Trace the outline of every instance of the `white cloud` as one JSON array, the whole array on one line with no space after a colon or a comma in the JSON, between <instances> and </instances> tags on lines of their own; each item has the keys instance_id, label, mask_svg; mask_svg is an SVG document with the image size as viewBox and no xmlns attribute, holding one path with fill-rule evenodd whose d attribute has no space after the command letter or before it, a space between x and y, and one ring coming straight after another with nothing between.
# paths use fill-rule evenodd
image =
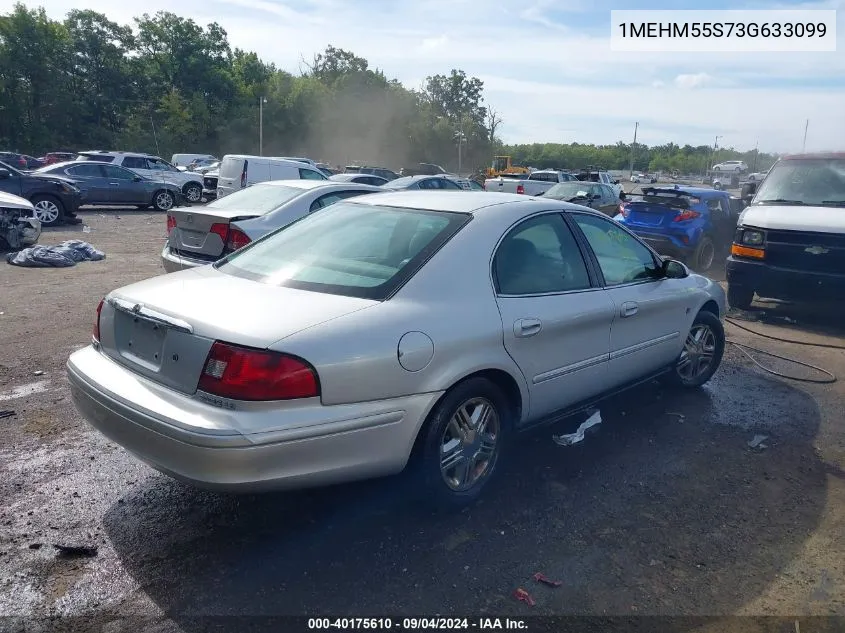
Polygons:
<instances>
[{"instance_id":1,"label":"white cloud","mask_svg":"<svg viewBox=\"0 0 845 633\"><path fill-rule=\"evenodd\" d=\"M569 28L565 37L551 18L560 19L561 12L582 20L592 12L601 20L609 18L592 9L591 0L564 1L534 0L529 6L510 0L490 0L481 6L475 0L396 0L373 7L342 0L186 0L175 5L168 0L146 0L140 9L127 2L87 0L86 6L125 24L143 11L170 10L203 24L216 20L227 30L231 44L252 51L294 73L302 60L332 44L352 51L412 88L420 88L422 77L459 68L486 81L485 97L504 118L501 134L507 142L557 140L612 143L632 136L633 122L639 120L642 143L712 143L712 137L719 133L725 146L752 147L759 138L761 150L793 150L801 146L804 119L811 119L807 149L845 148L845 66L845 0L820 0L802 8L837 8L840 53L675 54L611 52L608 29ZM26 0L27 4L44 6L51 16L60 17L79 4L74 0ZM830 80L830 89L795 89L795 83L815 77ZM765 78L774 87L753 90L747 84Z\"/></svg>"},{"instance_id":2,"label":"white cloud","mask_svg":"<svg viewBox=\"0 0 845 633\"><path fill-rule=\"evenodd\" d=\"M684 89L689 89L698 88L712 82L712 77L706 73L702 72L701 73L691 74L680 74L676 76L674 82L677 87Z\"/></svg>"}]
</instances>

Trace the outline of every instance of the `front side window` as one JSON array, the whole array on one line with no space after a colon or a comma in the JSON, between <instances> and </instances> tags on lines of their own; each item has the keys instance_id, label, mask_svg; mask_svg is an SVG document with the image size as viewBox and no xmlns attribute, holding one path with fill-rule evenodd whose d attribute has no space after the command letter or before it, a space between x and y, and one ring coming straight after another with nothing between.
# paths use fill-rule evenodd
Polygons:
<instances>
[{"instance_id":1,"label":"front side window","mask_svg":"<svg viewBox=\"0 0 845 633\"><path fill-rule=\"evenodd\" d=\"M128 169L147 169L148 167L146 158L140 157L135 157L127 156L122 160L122 165Z\"/></svg>"},{"instance_id":2,"label":"front side window","mask_svg":"<svg viewBox=\"0 0 845 633\"><path fill-rule=\"evenodd\" d=\"M300 179L313 180L327 180L324 176L313 170L300 168L299 171Z\"/></svg>"},{"instance_id":3,"label":"front side window","mask_svg":"<svg viewBox=\"0 0 845 633\"><path fill-rule=\"evenodd\" d=\"M581 229L597 259L607 285L612 286L655 279L658 266L650 250L615 222L598 216L572 213L572 217Z\"/></svg>"},{"instance_id":4,"label":"front side window","mask_svg":"<svg viewBox=\"0 0 845 633\"><path fill-rule=\"evenodd\" d=\"M114 165L103 165L102 167L106 174L107 178L122 180L134 180L137 176L135 173Z\"/></svg>"},{"instance_id":5,"label":"front side window","mask_svg":"<svg viewBox=\"0 0 845 633\"><path fill-rule=\"evenodd\" d=\"M526 220L510 230L497 249L493 264L494 276L497 292L503 295L526 295L564 292L589 288L590 284L587 268L573 235L559 214L548 214Z\"/></svg>"},{"instance_id":6,"label":"front side window","mask_svg":"<svg viewBox=\"0 0 845 633\"><path fill-rule=\"evenodd\" d=\"M364 205L348 201L340 201L295 223L274 232L215 264L221 272L271 285L378 300L384 300L414 274L430 255L472 218L469 214Z\"/></svg>"}]
</instances>

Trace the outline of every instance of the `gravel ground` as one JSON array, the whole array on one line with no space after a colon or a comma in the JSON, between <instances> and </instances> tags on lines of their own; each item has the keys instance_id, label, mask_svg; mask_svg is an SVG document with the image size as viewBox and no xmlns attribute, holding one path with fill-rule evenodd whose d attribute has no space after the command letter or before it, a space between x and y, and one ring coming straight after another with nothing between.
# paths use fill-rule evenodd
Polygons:
<instances>
[{"instance_id":1,"label":"gravel ground","mask_svg":"<svg viewBox=\"0 0 845 633\"><path fill-rule=\"evenodd\" d=\"M554 614L698 616L753 615L845 615L845 431L842 427L845 387L799 383L764 374L731 346L715 379L699 392L679 394L648 386L604 404L598 433L570 449L553 445L548 429L524 438L513 448L502 474L479 504L457 515L427 514L408 501L401 477L308 492L236 497L194 490L154 472L87 427L72 406L63 369L68 354L89 342L96 303L110 289L163 272L157 260L166 229L162 214L128 211L81 211L91 230L45 230L41 244L80 237L106 252L108 259L65 269L22 269L0 263L0 410L14 410L15 415L0 420L0 613L2 625L27 623L13 618L87 616L88 620L50 620L44 629L111 630L207 630L209 622L195 616L313 614ZM770 303L745 316L757 321L747 325L767 334L842 345L845 337L822 320L823 308L803 312ZM819 365L845 376L845 355L840 351L790 345L757 337L728 325L731 339ZM71 558L56 555L54 544L97 547L96 556ZM531 580L537 571L564 583L555 589ZM513 591L521 586L534 597L535 607L514 600ZM763 448L748 448L756 434L767 435ZM802 371L780 363L780 371Z\"/></svg>"}]
</instances>

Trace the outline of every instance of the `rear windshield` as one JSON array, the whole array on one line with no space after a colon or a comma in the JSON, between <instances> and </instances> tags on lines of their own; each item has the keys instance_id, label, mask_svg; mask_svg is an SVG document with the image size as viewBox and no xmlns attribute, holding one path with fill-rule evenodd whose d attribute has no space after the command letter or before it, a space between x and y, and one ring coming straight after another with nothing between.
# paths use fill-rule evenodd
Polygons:
<instances>
[{"instance_id":1,"label":"rear windshield","mask_svg":"<svg viewBox=\"0 0 845 633\"><path fill-rule=\"evenodd\" d=\"M218 199L206 205L207 208L216 209L231 209L242 210L262 214L276 209L287 202L305 193L303 189L287 186L267 184L255 184Z\"/></svg>"},{"instance_id":2,"label":"rear windshield","mask_svg":"<svg viewBox=\"0 0 845 633\"><path fill-rule=\"evenodd\" d=\"M845 158L830 158L828 159L802 159L781 161L775 164L761 184L751 205L768 204L806 205L838 207L845 208Z\"/></svg>"},{"instance_id":3,"label":"rear windshield","mask_svg":"<svg viewBox=\"0 0 845 633\"><path fill-rule=\"evenodd\" d=\"M408 176L410 177L403 177L393 180L386 184L382 186L387 189L402 189L406 188L416 182L416 178Z\"/></svg>"},{"instance_id":4,"label":"rear windshield","mask_svg":"<svg viewBox=\"0 0 845 633\"><path fill-rule=\"evenodd\" d=\"M219 175L221 178L234 179L240 178L243 170L244 159L230 158L226 158L221 163L219 171Z\"/></svg>"},{"instance_id":5,"label":"rear windshield","mask_svg":"<svg viewBox=\"0 0 845 633\"><path fill-rule=\"evenodd\" d=\"M409 279L429 257L471 218L466 214L364 205L342 200L329 207L275 232L215 264L222 272L268 284L325 293L384 300Z\"/></svg>"},{"instance_id":6,"label":"rear windshield","mask_svg":"<svg viewBox=\"0 0 845 633\"><path fill-rule=\"evenodd\" d=\"M543 197L556 199L567 200L574 198L586 198L593 186L577 182L566 182L557 184L550 188Z\"/></svg>"}]
</instances>

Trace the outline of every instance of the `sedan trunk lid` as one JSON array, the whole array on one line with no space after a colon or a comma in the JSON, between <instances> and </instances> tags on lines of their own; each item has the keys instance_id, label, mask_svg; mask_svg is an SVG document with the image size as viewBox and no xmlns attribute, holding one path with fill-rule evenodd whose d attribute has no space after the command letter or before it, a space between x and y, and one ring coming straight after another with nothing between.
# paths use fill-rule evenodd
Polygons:
<instances>
[{"instance_id":1,"label":"sedan trunk lid","mask_svg":"<svg viewBox=\"0 0 845 633\"><path fill-rule=\"evenodd\" d=\"M195 258L206 259L210 262L220 259L227 251L227 241L230 223L237 220L258 217L255 213L244 210L232 209L214 209L207 207L198 210L191 207L175 208L168 213L169 241L170 248L180 254Z\"/></svg>"},{"instance_id":2,"label":"sedan trunk lid","mask_svg":"<svg viewBox=\"0 0 845 633\"><path fill-rule=\"evenodd\" d=\"M194 393L210 349L215 340L261 349L300 331L377 304L371 300L278 287L224 274L209 265L153 278L126 287L110 294L100 314L100 345L103 352L117 362L150 379L185 393Z\"/></svg>"}]
</instances>

